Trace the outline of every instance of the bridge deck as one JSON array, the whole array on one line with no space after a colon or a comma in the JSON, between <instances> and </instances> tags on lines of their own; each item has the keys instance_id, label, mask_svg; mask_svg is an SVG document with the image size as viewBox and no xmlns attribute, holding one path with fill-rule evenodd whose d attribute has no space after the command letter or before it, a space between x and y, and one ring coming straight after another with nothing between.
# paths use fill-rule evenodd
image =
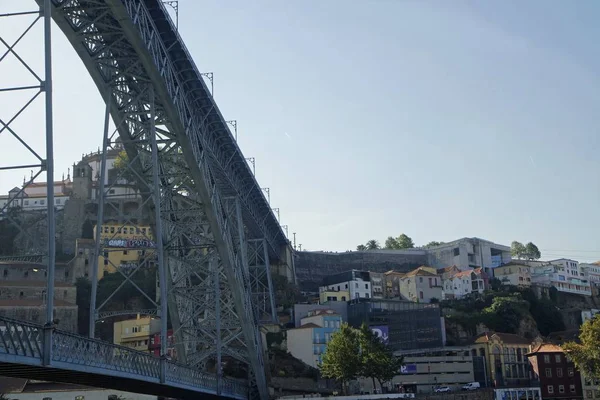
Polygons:
<instances>
[{"instance_id":1,"label":"bridge deck","mask_svg":"<svg viewBox=\"0 0 600 400\"><path fill-rule=\"evenodd\" d=\"M52 330L51 360L49 365L43 365L44 345L44 326L0 317L0 375L15 377L71 383L177 398L196 398L200 395L241 399L247 398L247 385L245 381L223 378L219 381L215 375L198 371L182 365L155 357L151 354L57 330ZM166 372L164 382L161 382L161 370L163 363Z\"/></svg>"}]
</instances>

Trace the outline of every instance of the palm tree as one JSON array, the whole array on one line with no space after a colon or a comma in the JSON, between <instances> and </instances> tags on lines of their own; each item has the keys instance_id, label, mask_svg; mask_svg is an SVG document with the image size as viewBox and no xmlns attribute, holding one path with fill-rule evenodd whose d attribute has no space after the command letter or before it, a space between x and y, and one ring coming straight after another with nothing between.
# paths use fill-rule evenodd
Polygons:
<instances>
[{"instance_id":1,"label":"palm tree","mask_svg":"<svg viewBox=\"0 0 600 400\"><path fill-rule=\"evenodd\" d=\"M380 248L380 245L378 241L373 239L367 242L366 245L367 250L375 250Z\"/></svg>"},{"instance_id":2,"label":"palm tree","mask_svg":"<svg viewBox=\"0 0 600 400\"><path fill-rule=\"evenodd\" d=\"M361 244L357 246L356 250L359 251L366 251L367 249L365 245L363 244Z\"/></svg>"}]
</instances>

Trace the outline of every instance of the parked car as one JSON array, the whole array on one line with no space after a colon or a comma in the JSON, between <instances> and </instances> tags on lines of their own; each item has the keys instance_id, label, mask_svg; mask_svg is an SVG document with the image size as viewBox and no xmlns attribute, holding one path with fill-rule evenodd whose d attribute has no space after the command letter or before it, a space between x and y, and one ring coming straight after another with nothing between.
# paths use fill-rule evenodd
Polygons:
<instances>
[{"instance_id":1,"label":"parked car","mask_svg":"<svg viewBox=\"0 0 600 400\"><path fill-rule=\"evenodd\" d=\"M462 386L462 390L471 391L479 389L481 387L479 382L472 382Z\"/></svg>"},{"instance_id":2,"label":"parked car","mask_svg":"<svg viewBox=\"0 0 600 400\"><path fill-rule=\"evenodd\" d=\"M434 388L434 392L437 393L451 392L451 388L447 386L439 386Z\"/></svg>"}]
</instances>

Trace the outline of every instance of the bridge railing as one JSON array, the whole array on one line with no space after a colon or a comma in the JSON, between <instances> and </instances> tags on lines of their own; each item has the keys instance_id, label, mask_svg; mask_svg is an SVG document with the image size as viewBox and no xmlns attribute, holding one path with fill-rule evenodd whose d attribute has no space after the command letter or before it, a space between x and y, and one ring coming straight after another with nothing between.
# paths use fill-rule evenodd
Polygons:
<instances>
[{"instance_id":1,"label":"bridge railing","mask_svg":"<svg viewBox=\"0 0 600 400\"><path fill-rule=\"evenodd\" d=\"M125 373L153 380L159 379L161 360L151 354L126 347L80 336L69 332L54 330L52 346L52 362L64 363L75 366L89 367ZM41 360L43 355L44 338L43 333L44 329L42 325L12 319L0 316L0 354L5 354ZM172 361L166 361L166 385L173 384L178 386L197 387L216 392L219 382L215 374L203 372ZM221 378L220 387L222 393L239 397L247 397L248 387L246 381L228 378Z\"/></svg>"},{"instance_id":2,"label":"bridge railing","mask_svg":"<svg viewBox=\"0 0 600 400\"><path fill-rule=\"evenodd\" d=\"M43 328L39 325L0 317L0 353L18 356L28 357L41 359L43 354Z\"/></svg>"}]
</instances>

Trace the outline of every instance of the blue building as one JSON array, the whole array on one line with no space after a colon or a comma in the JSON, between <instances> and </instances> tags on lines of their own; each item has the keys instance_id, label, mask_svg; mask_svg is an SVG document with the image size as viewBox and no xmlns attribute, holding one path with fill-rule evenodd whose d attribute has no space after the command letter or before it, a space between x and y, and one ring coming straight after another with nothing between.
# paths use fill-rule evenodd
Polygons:
<instances>
[{"instance_id":1,"label":"blue building","mask_svg":"<svg viewBox=\"0 0 600 400\"><path fill-rule=\"evenodd\" d=\"M340 329L342 322L342 317L334 311L329 309L311 310L307 316L301 319L300 327L288 330L287 333L287 346L288 350L294 357L299 359L311 366L317 368L322 360L322 354L324 354L328 343L331 339L331 336Z\"/></svg>"}]
</instances>

